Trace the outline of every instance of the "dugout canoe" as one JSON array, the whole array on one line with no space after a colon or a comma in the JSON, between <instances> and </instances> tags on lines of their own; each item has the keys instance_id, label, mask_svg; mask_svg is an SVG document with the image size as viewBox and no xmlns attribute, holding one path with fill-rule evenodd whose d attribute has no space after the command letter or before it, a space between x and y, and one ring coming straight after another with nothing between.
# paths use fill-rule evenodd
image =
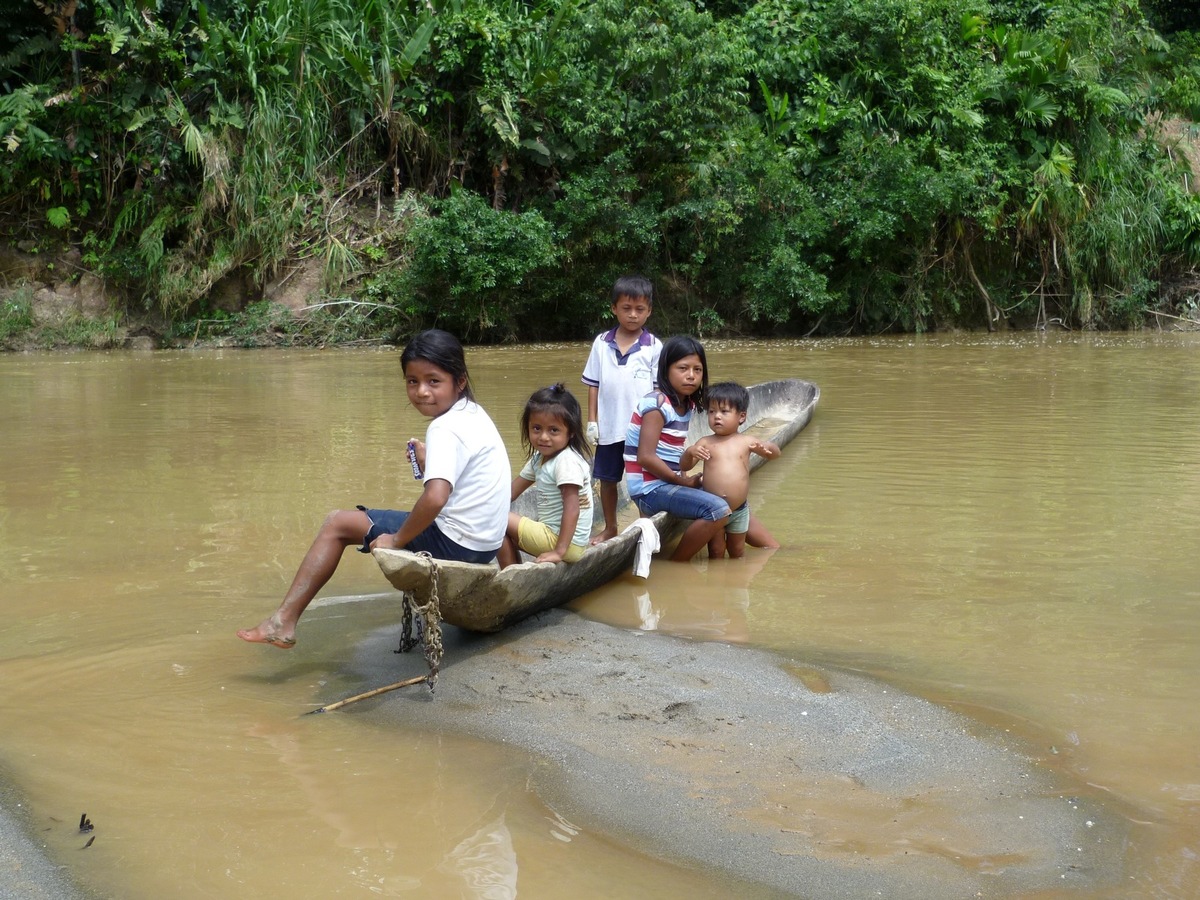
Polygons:
<instances>
[{"instance_id":1,"label":"dugout canoe","mask_svg":"<svg viewBox=\"0 0 1200 900\"><path fill-rule=\"evenodd\" d=\"M398 590L411 593L418 606L427 603L432 589L432 566L437 568L437 589L441 620L474 632L496 632L531 615L573 600L632 570L641 533L633 529L588 550L579 561L570 564L523 562L501 570L496 564L482 565L440 560L432 561L404 550L377 549L372 552L385 577ZM784 447L809 423L821 393L816 384L796 378L751 385L747 425L742 429ZM652 518L664 550L678 540L689 521L661 512ZM621 485L619 516L624 528L639 515ZM533 490L529 490L515 501L513 509L523 515L534 517ZM689 445L710 432L704 415L694 416L688 441ZM752 469L766 461L751 455Z\"/></svg>"}]
</instances>

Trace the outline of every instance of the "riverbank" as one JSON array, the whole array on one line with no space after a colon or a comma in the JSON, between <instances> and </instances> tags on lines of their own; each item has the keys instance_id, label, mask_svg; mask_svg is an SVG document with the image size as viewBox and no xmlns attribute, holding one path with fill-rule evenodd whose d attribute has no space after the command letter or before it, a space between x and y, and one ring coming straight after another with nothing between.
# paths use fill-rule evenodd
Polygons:
<instances>
[{"instance_id":1,"label":"riverbank","mask_svg":"<svg viewBox=\"0 0 1200 900\"><path fill-rule=\"evenodd\" d=\"M135 299L117 294L101 279L83 271L79 251L68 249L58 255L25 253L0 246L0 352L249 348L358 346L394 343L419 326L399 327L392 308L360 298L330 298L323 291L323 272L311 261L293 261L283 266L277 281L256 292L235 279L209 298L204 311L173 317L145 308ZM1122 317L1120 330L1142 328L1166 331L1200 330L1200 272L1190 269L1179 272L1159 285L1157 303L1145 306L1137 316ZM999 318L988 326L972 325L980 331L1070 331L1074 326L1063 318ZM685 310L665 303L655 306L655 333L690 332L697 328ZM971 325L967 322L925 322L919 331L957 330ZM587 339L601 326L599 320L576 333L577 340ZM771 336L786 336L787 331L774 324L764 329ZM721 338L722 328L708 328L704 337ZM516 335L516 341L542 339L542 335ZM814 334L811 329L794 329L793 336ZM834 333L852 333L858 329L837 327ZM745 335L746 327L733 327L731 333ZM1104 323L1094 322L1088 328L1103 328ZM879 330L873 326L864 333L875 334Z\"/></svg>"},{"instance_id":2,"label":"riverbank","mask_svg":"<svg viewBox=\"0 0 1200 900\"><path fill-rule=\"evenodd\" d=\"M6 784L0 791L0 900L83 900L88 895L72 882L64 867L50 861L44 844L35 839L22 802Z\"/></svg>"},{"instance_id":3,"label":"riverbank","mask_svg":"<svg viewBox=\"0 0 1200 900\"><path fill-rule=\"evenodd\" d=\"M383 728L412 727L456 731L522 748L546 760L535 789L548 803L582 827L603 831L644 850L772 894L836 897L891 896L1006 896L1056 890L1104 892L1120 878L1128 820L1094 793L1036 765L1026 747L940 707L855 675L812 668L745 647L694 642L595 623L557 609L492 637L446 628L446 660L434 695L421 685L328 714L365 716ZM396 629L388 629L363 642L352 668L369 688L422 672L421 656L395 657Z\"/></svg>"}]
</instances>

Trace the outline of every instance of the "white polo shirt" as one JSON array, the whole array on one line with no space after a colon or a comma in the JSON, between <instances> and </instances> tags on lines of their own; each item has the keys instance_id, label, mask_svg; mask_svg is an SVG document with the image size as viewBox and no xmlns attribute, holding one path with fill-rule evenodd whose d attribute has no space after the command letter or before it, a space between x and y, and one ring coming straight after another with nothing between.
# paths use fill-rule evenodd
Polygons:
<instances>
[{"instance_id":1,"label":"white polo shirt","mask_svg":"<svg viewBox=\"0 0 1200 900\"><path fill-rule=\"evenodd\" d=\"M662 346L661 341L644 329L639 338L623 356L616 344L617 327L595 337L582 377L582 382L589 387L598 388L597 412L600 444L624 443L630 420L640 398L654 389Z\"/></svg>"}]
</instances>

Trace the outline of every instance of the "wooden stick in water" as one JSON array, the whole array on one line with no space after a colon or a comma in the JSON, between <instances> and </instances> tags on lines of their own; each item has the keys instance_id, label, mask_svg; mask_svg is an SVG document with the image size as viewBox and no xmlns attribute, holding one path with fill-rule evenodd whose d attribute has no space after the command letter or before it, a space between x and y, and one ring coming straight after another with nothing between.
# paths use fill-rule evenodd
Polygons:
<instances>
[{"instance_id":1,"label":"wooden stick in water","mask_svg":"<svg viewBox=\"0 0 1200 900\"><path fill-rule=\"evenodd\" d=\"M428 681L429 675L422 675L365 692L318 708L305 713L304 715L322 713L338 709L352 703L367 699L401 688Z\"/></svg>"}]
</instances>

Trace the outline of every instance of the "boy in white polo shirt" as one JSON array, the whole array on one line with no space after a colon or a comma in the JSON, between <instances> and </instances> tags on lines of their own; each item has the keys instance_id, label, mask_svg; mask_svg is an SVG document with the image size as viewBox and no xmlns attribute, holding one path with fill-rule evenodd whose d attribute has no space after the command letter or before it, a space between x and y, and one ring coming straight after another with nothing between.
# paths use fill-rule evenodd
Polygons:
<instances>
[{"instance_id":1,"label":"boy in white polo shirt","mask_svg":"<svg viewBox=\"0 0 1200 900\"><path fill-rule=\"evenodd\" d=\"M624 476L624 447L626 431L638 400L654 389L658 362L663 344L643 327L652 311L653 287L650 281L642 276L626 275L617 280L611 292L611 310L617 321L616 327L597 336L594 341L581 379L588 388L587 439L596 445L592 475L600 482L600 497L605 529L592 539L592 544L598 544L617 535L616 509L619 484Z\"/></svg>"}]
</instances>

